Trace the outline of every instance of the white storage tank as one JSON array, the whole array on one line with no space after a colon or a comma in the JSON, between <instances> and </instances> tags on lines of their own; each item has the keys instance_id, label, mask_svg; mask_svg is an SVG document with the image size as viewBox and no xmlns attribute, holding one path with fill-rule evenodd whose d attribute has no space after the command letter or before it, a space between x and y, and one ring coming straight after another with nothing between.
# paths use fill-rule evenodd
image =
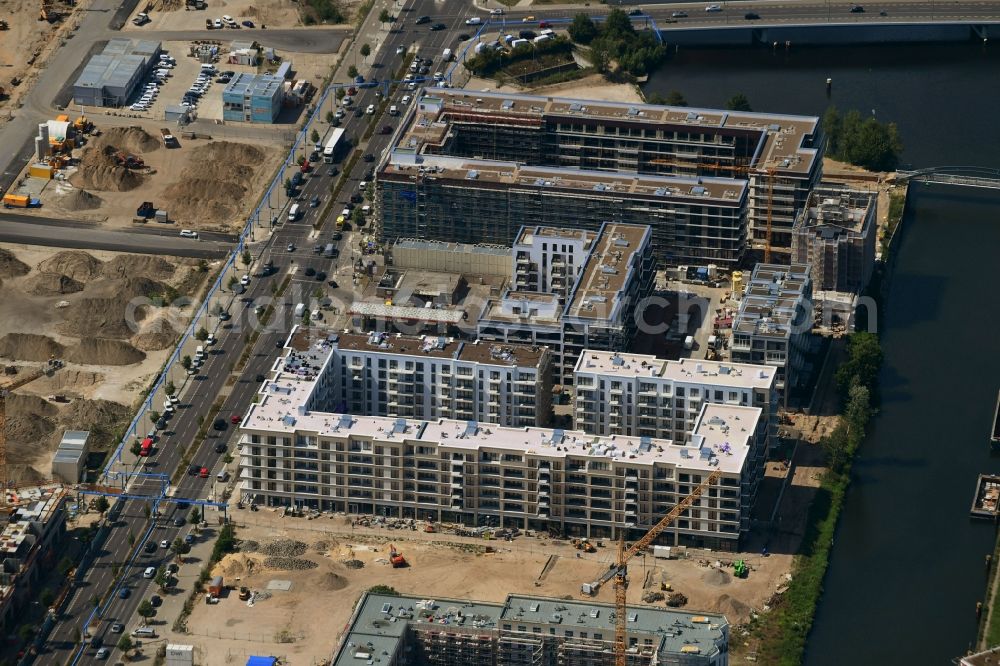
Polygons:
<instances>
[{"instance_id":1,"label":"white storage tank","mask_svg":"<svg viewBox=\"0 0 1000 666\"><path fill-rule=\"evenodd\" d=\"M168 644L166 647L166 666L193 666L193 645L188 645Z\"/></svg>"}]
</instances>

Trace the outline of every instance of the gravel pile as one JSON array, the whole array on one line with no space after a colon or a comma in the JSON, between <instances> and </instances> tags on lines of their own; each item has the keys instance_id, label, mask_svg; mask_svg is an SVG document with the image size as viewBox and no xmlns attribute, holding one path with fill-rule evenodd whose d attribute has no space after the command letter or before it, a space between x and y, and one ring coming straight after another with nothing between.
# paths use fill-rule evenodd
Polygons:
<instances>
[{"instance_id":1,"label":"gravel pile","mask_svg":"<svg viewBox=\"0 0 1000 666\"><path fill-rule=\"evenodd\" d=\"M262 544L253 540L244 541L241 546L242 552L256 552L269 557L296 557L304 554L308 547L306 543L296 540L281 539Z\"/></svg>"},{"instance_id":2,"label":"gravel pile","mask_svg":"<svg viewBox=\"0 0 1000 666\"><path fill-rule=\"evenodd\" d=\"M350 569L359 569L364 567L364 563L362 561L355 559L351 559L353 560L349 560L342 562L346 567Z\"/></svg>"},{"instance_id":3,"label":"gravel pile","mask_svg":"<svg viewBox=\"0 0 1000 666\"><path fill-rule=\"evenodd\" d=\"M275 556L270 556L264 559L264 566L272 569L291 570L306 570L316 568L318 564L310 560L295 557Z\"/></svg>"},{"instance_id":4,"label":"gravel pile","mask_svg":"<svg viewBox=\"0 0 1000 666\"><path fill-rule=\"evenodd\" d=\"M315 542L312 547L314 552L321 553L325 552L329 550L331 546L331 542L324 540L320 540Z\"/></svg>"}]
</instances>

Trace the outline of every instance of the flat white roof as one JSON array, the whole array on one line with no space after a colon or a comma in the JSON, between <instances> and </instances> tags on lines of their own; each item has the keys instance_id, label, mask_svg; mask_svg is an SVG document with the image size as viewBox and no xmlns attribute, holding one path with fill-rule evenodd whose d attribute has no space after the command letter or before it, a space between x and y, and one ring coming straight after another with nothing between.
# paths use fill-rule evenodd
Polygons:
<instances>
[{"instance_id":1,"label":"flat white roof","mask_svg":"<svg viewBox=\"0 0 1000 666\"><path fill-rule=\"evenodd\" d=\"M688 383L703 383L707 385L737 388L754 388L763 389L772 387L776 377L776 368L770 366L692 359L668 360L649 355L593 350L588 350L580 355L575 369L576 373L593 373L626 378L645 377Z\"/></svg>"},{"instance_id":2,"label":"flat white roof","mask_svg":"<svg viewBox=\"0 0 1000 666\"><path fill-rule=\"evenodd\" d=\"M674 444L671 440L623 436L600 437L579 431L544 428L515 428L448 419L433 421L409 420L397 417L355 416L307 409L317 382L330 360L333 344L325 338L307 345L297 326L292 332L284 355L277 360L270 379L261 386L257 402L251 405L241 425L243 429L292 435L298 431L315 432L321 436L354 437L384 441L414 441L467 450L500 449L551 458L574 456L613 460L626 464L649 465L657 463L697 469L718 469L731 474L740 474L761 412L760 408L713 404L704 405L690 442Z\"/></svg>"}]
</instances>

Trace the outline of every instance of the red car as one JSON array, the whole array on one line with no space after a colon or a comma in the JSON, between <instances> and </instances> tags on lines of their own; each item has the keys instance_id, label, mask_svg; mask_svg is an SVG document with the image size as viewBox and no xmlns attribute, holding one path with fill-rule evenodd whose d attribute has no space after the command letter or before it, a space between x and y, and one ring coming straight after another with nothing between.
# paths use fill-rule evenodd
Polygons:
<instances>
[{"instance_id":1,"label":"red car","mask_svg":"<svg viewBox=\"0 0 1000 666\"><path fill-rule=\"evenodd\" d=\"M202 467L199 474L200 478L208 478L209 472L208 468L206 467Z\"/></svg>"},{"instance_id":2,"label":"red car","mask_svg":"<svg viewBox=\"0 0 1000 666\"><path fill-rule=\"evenodd\" d=\"M551 27L550 23L546 21L543 21L539 22L539 28L542 29L546 29Z\"/></svg>"},{"instance_id":3,"label":"red car","mask_svg":"<svg viewBox=\"0 0 1000 666\"><path fill-rule=\"evenodd\" d=\"M232 414L230 418L230 422L233 424L239 424L241 420L241 416L238 414Z\"/></svg>"}]
</instances>

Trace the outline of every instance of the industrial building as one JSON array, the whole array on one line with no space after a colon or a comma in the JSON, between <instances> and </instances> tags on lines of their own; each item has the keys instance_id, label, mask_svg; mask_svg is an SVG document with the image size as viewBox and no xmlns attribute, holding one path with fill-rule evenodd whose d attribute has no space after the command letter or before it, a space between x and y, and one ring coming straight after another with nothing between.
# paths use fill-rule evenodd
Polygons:
<instances>
[{"instance_id":1,"label":"industrial building","mask_svg":"<svg viewBox=\"0 0 1000 666\"><path fill-rule=\"evenodd\" d=\"M875 262L877 231L877 193L824 184L813 191L798 216L793 231L792 262L809 265L814 290L842 292L856 294L864 290L870 280Z\"/></svg>"},{"instance_id":2,"label":"industrial building","mask_svg":"<svg viewBox=\"0 0 1000 666\"><path fill-rule=\"evenodd\" d=\"M734 362L773 366L776 371L776 388L781 395L783 406L787 406L789 393L803 380L802 372L805 368L804 354L809 348L813 321L811 272L808 265L794 264L788 266L757 264L743 291L738 311L733 320L731 354Z\"/></svg>"},{"instance_id":3,"label":"industrial building","mask_svg":"<svg viewBox=\"0 0 1000 666\"><path fill-rule=\"evenodd\" d=\"M551 410L551 355L545 347L470 342L435 336L413 337L381 333L359 334L330 335L331 358L324 371L330 376L319 378L319 391L312 404L328 406L328 410L344 413L402 417L430 420L441 418L486 422L518 427L547 425Z\"/></svg>"},{"instance_id":4,"label":"industrial building","mask_svg":"<svg viewBox=\"0 0 1000 666\"><path fill-rule=\"evenodd\" d=\"M583 349L626 350L637 330L635 310L653 292L655 268L650 226L605 223L595 232L547 227L524 227L514 241L512 251L514 285L497 298L487 301L477 322L478 335L481 340L549 346L553 353L553 381L559 384L572 384L572 372Z\"/></svg>"},{"instance_id":5,"label":"industrial building","mask_svg":"<svg viewBox=\"0 0 1000 666\"><path fill-rule=\"evenodd\" d=\"M239 72L232 78L223 91L223 119L228 121L271 124L277 121L284 100L283 79L274 75Z\"/></svg>"},{"instance_id":6,"label":"industrial building","mask_svg":"<svg viewBox=\"0 0 1000 666\"><path fill-rule=\"evenodd\" d=\"M60 550L66 538L66 492L60 484L36 487L5 490L7 504L12 510L0 534L0 556L3 562L3 574L0 578L0 627L7 633L13 633L24 621L23 609L27 603L37 602L42 580L53 570L61 556Z\"/></svg>"},{"instance_id":7,"label":"industrial building","mask_svg":"<svg viewBox=\"0 0 1000 666\"><path fill-rule=\"evenodd\" d=\"M650 355L588 350L580 357L574 372L575 397L574 428L588 433L604 436L620 434L688 441L704 404L719 404L757 407L763 411L760 426L768 431L758 435L765 438L774 433L777 425L778 398L775 386L777 373L774 367L692 359L666 360Z\"/></svg>"},{"instance_id":8,"label":"industrial building","mask_svg":"<svg viewBox=\"0 0 1000 666\"><path fill-rule=\"evenodd\" d=\"M383 595L366 592L357 603L348 628L331 657L331 666L351 666L376 663L380 666L450 666L475 664L485 666L535 666L541 664L558 664L562 666L614 666L615 608L602 603L511 594L501 603ZM645 606L629 608L626 639L626 663L630 666L681 664L685 666L728 666L729 623L723 615Z\"/></svg>"},{"instance_id":9,"label":"industrial building","mask_svg":"<svg viewBox=\"0 0 1000 666\"><path fill-rule=\"evenodd\" d=\"M656 255L670 265L738 265L748 248L763 249L769 236L774 261L788 260L794 216L822 174L823 143L819 135L819 118L647 105L436 88L423 91L407 113L390 152L377 173L379 210L385 239L411 237L445 241L510 244L523 224L595 230L604 222L651 224Z\"/></svg>"},{"instance_id":10,"label":"industrial building","mask_svg":"<svg viewBox=\"0 0 1000 666\"><path fill-rule=\"evenodd\" d=\"M148 73L158 61L161 50L161 43L148 40L132 40L117 38L109 41L101 53L92 56L75 82L73 88L74 104L101 107L123 107L136 92Z\"/></svg>"},{"instance_id":11,"label":"industrial building","mask_svg":"<svg viewBox=\"0 0 1000 666\"><path fill-rule=\"evenodd\" d=\"M239 493L244 502L477 525L484 523L597 538L636 537L644 533L715 470L721 473L686 514L659 536L661 543L735 551L750 527L750 514L761 476L759 462L767 445L760 407L705 403L685 442L645 437L599 436L578 431L528 427L516 428L452 419L414 420L398 417L357 416L323 410L323 392L335 375L327 369L335 352L329 339L311 340L306 332L296 328L241 424Z\"/></svg>"},{"instance_id":12,"label":"industrial building","mask_svg":"<svg viewBox=\"0 0 1000 666\"><path fill-rule=\"evenodd\" d=\"M65 431L59 444L52 462L52 476L68 484L80 483L89 450L89 431Z\"/></svg>"}]
</instances>

